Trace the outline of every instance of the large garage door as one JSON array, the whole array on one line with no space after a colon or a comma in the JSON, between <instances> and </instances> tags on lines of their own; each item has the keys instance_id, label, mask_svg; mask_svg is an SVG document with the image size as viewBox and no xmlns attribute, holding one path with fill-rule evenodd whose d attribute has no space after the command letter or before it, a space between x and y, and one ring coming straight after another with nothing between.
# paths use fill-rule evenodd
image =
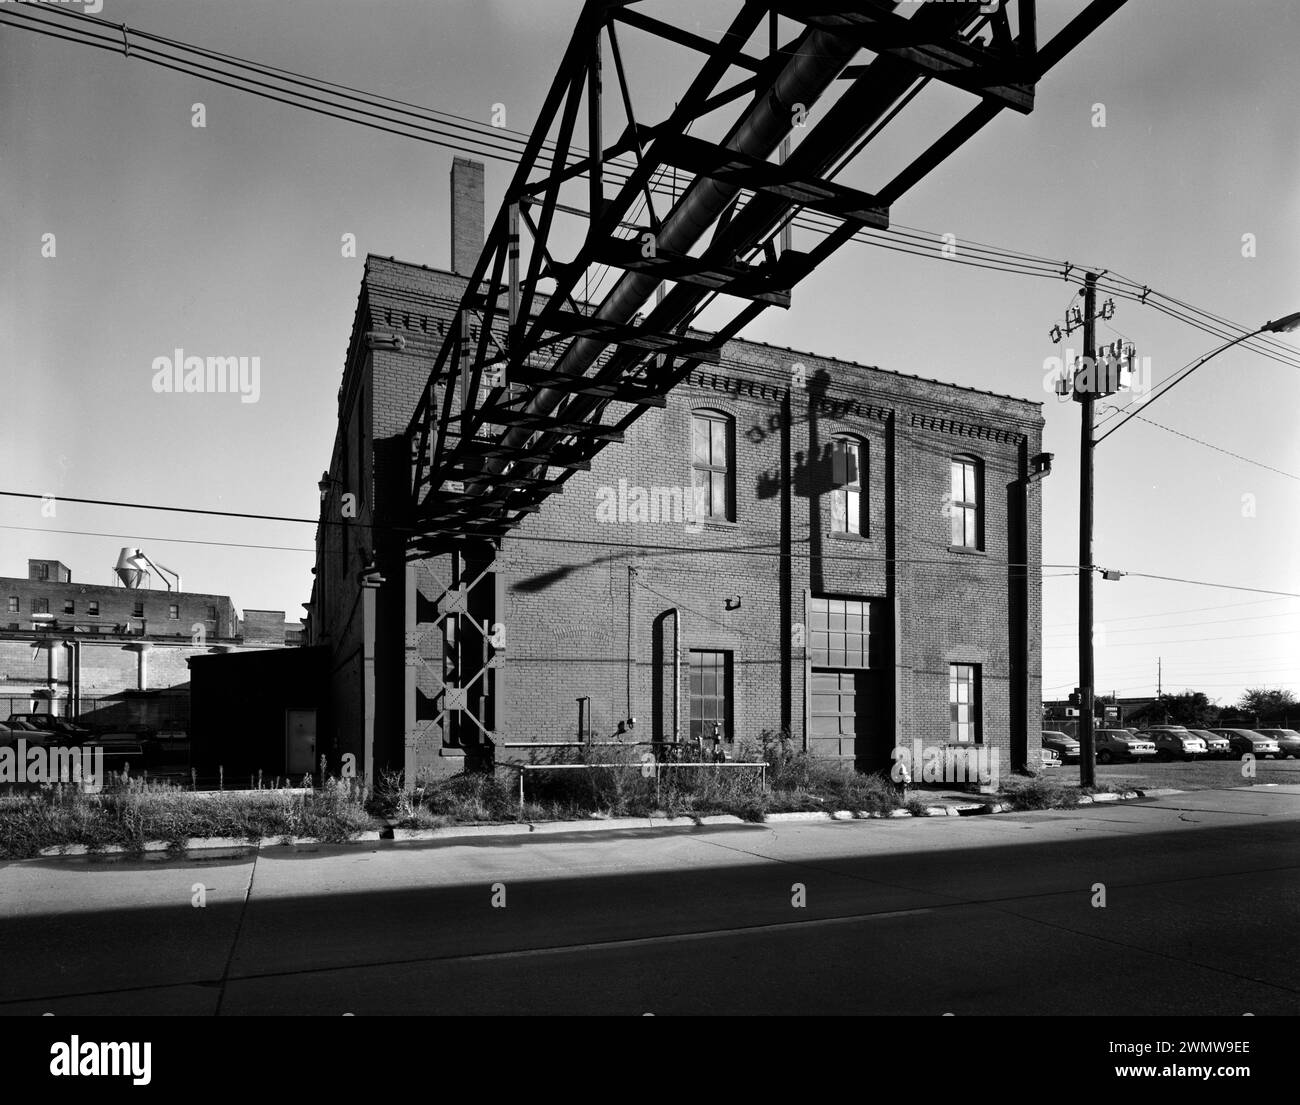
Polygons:
<instances>
[{"instance_id":1,"label":"large garage door","mask_svg":"<svg viewBox=\"0 0 1300 1105\"><path fill-rule=\"evenodd\" d=\"M886 734L888 711L881 671L872 667L879 644L871 635L872 600L812 595L808 600L810 680L809 750L813 755L841 761L864 771L874 771L889 765L889 747L880 745Z\"/></svg>"},{"instance_id":2,"label":"large garage door","mask_svg":"<svg viewBox=\"0 0 1300 1105\"><path fill-rule=\"evenodd\" d=\"M856 757L857 705L856 672L812 672L812 700L810 750L815 756L836 757L852 760Z\"/></svg>"}]
</instances>

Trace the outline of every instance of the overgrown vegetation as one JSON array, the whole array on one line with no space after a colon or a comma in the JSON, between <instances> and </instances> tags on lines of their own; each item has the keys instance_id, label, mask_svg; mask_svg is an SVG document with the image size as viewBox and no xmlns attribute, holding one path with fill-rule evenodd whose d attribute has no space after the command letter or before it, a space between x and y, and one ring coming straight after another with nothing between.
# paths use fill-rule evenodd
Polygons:
<instances>
[{"instance_id":1,"label":"overgrown vegetation","mask_svg":"<svg viewBox=\"0 0 1300 1105\"><path fill-rule=\"evenodd\" d=\"M35 856L45 847L74 844L96 849L114 844L137 850L147 842L166 841L179 849L189 838L222 837L242 839L311 837L330 842L344 842L375 823L364 807L360 789L350 780L328 780L324 786L303 794L275 788L249 793L188 791L172 784L133 780L92 795L70 785L48 784L35 791L0 796L0 857L11 859Z\"/></svg>"},{"instance_id":2,"label":"overgrown vegetation","mask_svg":"<svg viewBox=\"0 0 1300 1105\"><path fill-rule=\"evenodd\" d=\"M54 845L141 847L160 840L180 849L188 839L208 837L281 840L299 836L340 843L387 822L405 828L436 828L448 825L554 821L605 817L734 815L755 823L771 813L814 811L884 816L900 809L924 817L928 803L923 792L902 793L885 777L863 774L806 754L788 732L765 731L756 738L740 740L728 766L702 762L699 754L656 766L646 746L626 745L537 750L524 778L524 802L520 805L519 770L504 764L494 772L468 772L445 778L421 778L408 790L400 772L383 776L369 795L356 779L327 779L314 789L309 777L300 792L274 787L235 791L197 791L170 784L120 778L101 794L86 794L71 786L47 785L33 791L0 796L0 858L26 858ZM1019 810L1076 806L1080 791L1043 775L1005 780L1004 798ZM765 770L740 764L766 764Z\"/></svg>"},{"instance_id":3,"label":"overgrown vegetation","mask_svg":"<svg viewBox=\"0 0 1300 1105\"><path fill-rule=\"evenodd\" d=\"M495 774L461 775L439 780L419 780L411 791L404 789L400 775L386 777L377 790L375 810L404 827L437 827L451 823L564 820L590 817L735 815L750 821L761 821L766 813L805 811L887 813L900 806L900 797L890 782L820 761L797 749L789 733L768 732L756 739L740 741L729 766L704 763L697 757L657 765L642 760L649 755L644 746L624 745L538 751L524 773L524 804L519 803L519 770L501 766ZM767 764L766 772L739 764Z\"/></svg>"},{"instance_id":4,"label":"overgrown vegetation","mask_svg":"<svg viewBox=\"0 0 1300 1105\"><path fill-rule=\"evenodd\" d=\"M1095 787L1084 790L1075 785L1065 784L1045 775L1029 777L1020 777L1006 781L1002 787L1002 800L1017 810L1071 808L1078 807L1080 796L1098 793L1122 793L1125 788L1108 783L1100 783Z\"/></svg>"}]
</instances>

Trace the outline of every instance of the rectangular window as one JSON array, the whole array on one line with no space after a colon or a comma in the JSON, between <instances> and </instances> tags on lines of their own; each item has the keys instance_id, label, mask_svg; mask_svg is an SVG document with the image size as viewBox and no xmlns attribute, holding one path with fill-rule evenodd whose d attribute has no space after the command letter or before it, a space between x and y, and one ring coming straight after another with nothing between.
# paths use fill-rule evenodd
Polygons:
<instances>
[{"instance_id":1,"label":"rectangular window","mask_svg":"<svg viewBox=\"0 0 1300 1105\"><path fill-rule=\"evenodd\" d=\"M861 513L862 471L862 450L859 443L846 440L836 440L833 444L832 471L833 482L832 499L832 531L841 533L862 534Z\"/></svg>"},{"instance_id":2,"label":"rectangular window","mask_svg":"<svg viewBox=\"0 0 1300 1105\"><path fill-rule=\"evenodd\" d=\"M32 598L31 611L34 614L45 614L49 613L49 602L48 598Z\"/></svg>"},{"instance_id":3,"label":"rectangular window","mask_svg":"<svg viewBox=\"0 0 1300 1105\"><path fill-rule=\"evenodd\" d=\"M721 416L695 415L692 420L692 471L696 516L721 520L731 520L729 500L729 421Z\"/></svg>"},{"instance_id":4,"label":"rectangular window","mask_svg":"<svg viewBox=\"0 0 1300 1105\"><path fill-rule=\"evenodd\" d=\"M88 614L94 616L99 616L99 601L88 601Z\"/></svg>"},{"instance_id":5,"label":"rectangular window","mask_svg":"<svg viewBox=\"0 0 1300 1105\"><path fill-rule=\"evenodd\" d=\"M813 667L840 668L864 668L869 666L870 606L869 601L838 598L812 597L809 601L808 645Z\"/></svg>"},{"instance_id":6,"label":"rectangular window","mask_svg":"<svg viewBox=\"0 0 1300 1105\"><path fill-rule=\"evenodd\" d=\"M68 614L75 614L75 600L69 599L65 599L63 605L63 613Z\"/></svg>"},{"instance_id":7,"label":"rectangular window","mask_svg":"<svg viewBox=\"0 0 1300 1105\"><path fill-rule=\"evenodd\" d=\"M8 596L8 612L13 613L20 612L20 601L18 596Z\"/></svg>"},{"instance_id":8,"label":"rectangular window","mask_svg":"<svg viewBox=\"0 0 1300 1105\"><path fill-rule=\"evenodd\" d=\"M49 580L49 565L43 563L36 565L36 579L41 580Z\"/></svg>"},{"instance_id":9,"label":"rectangular window","mask_svg":"<svg viewBox=\"0 0 1300 1105\"><path fill-rule=\"evenodd\" d=\"M729 652L690 650L689 657L690 696L690 723L689 736L693 739L697 737L712 738L716 726L725 741L733 740L729 719L731 698L731 657Z\"/></svg>"},{"instance_id":10,"label":"rectangular window","mask_svg":"<svg viewBox=\"0 0 1300 1105\"><path fill-rule=\"evenodd\" d=\"M981 505L979 464L975 461L965 458L955 458L951 464L951 542L953 546L976 549L981 548Z\"/></svg>"},{"instance_id":11,"label":"rectangular window","mask_svg":"<svg viewBox=\"0 0 1300 1105\"><path fill-rule=\"evenodd\" d=\"M977 665L950 664L950 739L953 743L976 744L981 742L979 669Z\"/></svg>"},{"instance_id":12,"label":"rectangular window","mask_svg":"<svg viewBox=\"0 0 1300 1105\"><path fill-rule=\"evenodd\" d=\"M168 611L168 618L174 620L179 618L179 608L178 604L169 604Z\"/></svg>"},{"instance_id":13,"label":"rectangular window","mask_svg":"<svg viewBox=\"0 0 1300 1105\"><path fill-rule=\"evenodd\" d=\"M144 617L144 603L140 601L133 604L133 617L141 618Z\"/></svg>"},{"instance_id":14,"label":"rectangular window","mask_svg":"<svg viewBox=\"0 0 1300 1105\"><path fill-rule=\"evenodd\" d=\"M206 621L215 622L217 618L217 609L215 605L208 605L206 608Z\"/></svg>"}]
</instances>

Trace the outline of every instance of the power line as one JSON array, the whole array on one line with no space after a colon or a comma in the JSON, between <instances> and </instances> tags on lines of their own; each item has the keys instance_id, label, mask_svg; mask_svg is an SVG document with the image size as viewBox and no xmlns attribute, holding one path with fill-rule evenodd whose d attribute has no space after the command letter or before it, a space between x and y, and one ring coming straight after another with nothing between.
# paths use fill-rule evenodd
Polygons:
<instances>
[{"instance_id":1,"label":"power line","mask_svg":"<svg viewBox=\"0 0 1300 1105\"><path fill-rule=\"evenodd\" d=\"M1107 624L1124 621L1138 620L1155 617L1175 616L1185 614L1236 608L1258 605L1274 602L1271 598L1196 608L1186 608L1170 611L1131 615L1115 618L1106 619ZM1055 623L1064 626L1077 627L1077 622ZM1299 611L1288 613L1300 613Z\"/></svg>"},{"instance_id":2,"label":"power line","mask_svg":"<svg viewBox=\"0 0 1300 1105\"><path fill-rule=\"evenodd\" d=\"M134 55L145 61L266 98L372 128L515 164L529 138L521 132L482 124L467 117L414 104L201 47L113 23L86 14L55 8L42 8L38 11L103 30L105 35L93 34L89 28L55 27L51 21L11 9L0 11L0 21L40 34L131 56L130 36L282 81L291 87L281 88L136 43ZM886 232L862 227L852 240L903 253L989 270L1044 278L1068 280L1073 272L1085 270L1070 263L970 240L961 240L957 256L945 255L936 248L945 237L919 228L897 225ZM1247 335L1248 329L1119 274L1109 274L1111 279L1098 285L1102 292L1137 301L1220 337ZM1272 338L1256 336L1243 343L1257 353L1300 369L1300 352ZM840 225L833 217L805 211L792 218L793 225L825 235ZM605 166L608 178L623 184L634 168L613 158ZM346 115L268 93L272 89L351 113ZM677 187L652 180L650 190L677 198ZM414 124L393 118L394 112L421 120ZM360 114L396 125L388 126L353 116ZM352 105L363 104L380 110L366 111ZM586 156L576 145L572 152ZM961 255L973 251L975 258Z\"/></svg>"},{"instance_id":3,"label":"power line","mask_svg":"<svg viewBox=\"0 0 1300 1105\"><path fill-rule=\"evenodd\" d=\"M1128 416L1143 422L1222 454L1269 471L1290 479L1300 481L1300 475L1293 474L1233 452L1184 432L1172 428L1150 419L1143 415L1134 412Z\"/></svg>"},{"instance_id":4,"label":"power line","mask_svg":"<svg viewBox=\"0 0 1300 1105\"><path fill-rule=\"evenodd\" d=\"M1300 598L1300 593L1248 587L1187 579L1176 577L1129 571L1124 574L1138 578L1143 578L1215 588L1236 590L1245 592Z\"/></svg>"},{"instance_id":5,"label":"power line","mask_svg":"<svg viewBox=\"0 0 1300 1105\"><path fill-rule=\"evenodd\" d=\"M411 533L408 527L386 526L349 521L298 518L251 513L112 501L66 496L55 496L56 501L123 508L206 515L264 521L274 521L318 525L325 524L352 525L371 530L377 529ZM688 546L630 542L602 541L586 538L550 537L539 535L512 534L508 540L669 552L686 555L701 551ZM1300 593L1255 588L1148 573L1127 571L1128 576L1254 593L1300 598ZM855 554L820 553L816 559L859 562L917 564L951 564L948 558L893 558ZM753 546L713 546L703 551L750 556L764 556L788 559L814 559L814 553L801 554L770 549L767 545ZM1073 574L1081 570L1079 565L999 562L992 566L999 568L1012 567L1033 571L1045 569L1069 569ZM0 496L34 499L50 498L43 494L0 490Z\"/></svg>"},{"instance_id":6,"label":"power line","mask_svg":"<svg viewBox=\"0 0 1300 1105\"><path fill-rule=\"evenodd\" d=\"M1108 636L1112 633L1137 633L1158 631L1177 628L1202 628L1213 625L1224 625L1242 621L1265 620L1275 618L1300 616L1300 610L1247 617L1220 619L1197 622L1188 622L1159 625L1131 627L1112 631L1109 627L1111 623L1106 619L1099 619L1095 624L1100 627L1104 626ZM1078 629L1054 629L1043 631L1045 635L1064 635L1076 633Z\"/></svg>"},{"instance_id":7,"label":"power line","mask_svg":"<svg viewBox=\"0 0 1300 1105\"><path fill-rule=\"evenodd\" d=\"M30 527L10 525L0 525L0 529L6 530L52 534L63 534L112 538L116 540L131 540L182 543L243 549L316 553L315 547L295 547L194 539L168 536L132 535L42 527Z\"/></svg>"},{"instance_id":8,"label":"power line","mask_svg":"<svg viewBox=\"0 0 1300 1105\"><path fill-rule=\"evenodd\" d=\"M49 499L55 502L168 512L253 520L311 524L318 525L330 521L232 511L222 511L209 509L103 500L57 495L0 490L0 496L44 500ZM348 524L342 521L334 524Z\"/></svg>"},{"instance_id":9,"label":"power line","mask_svg":"<svg viewBox=\"0 0 1300 1105\"><path fill-rule=\"evenodd\" d=\"M1106 641L1104 648L1122 648L1149 647L1158 645L1214 641L1252 639L1256 638L1293 635L1300 634L1300 628L1262 633L1235 635L1227 635L1197 638L1160 638L1152 641L1132 642L1116 642ZM1054 649L1077 648L1077 643L1045 645L1042 647ZM1160 629L1173 627L1153 627L1153 632Z\"/></svg>"}]
</instances>

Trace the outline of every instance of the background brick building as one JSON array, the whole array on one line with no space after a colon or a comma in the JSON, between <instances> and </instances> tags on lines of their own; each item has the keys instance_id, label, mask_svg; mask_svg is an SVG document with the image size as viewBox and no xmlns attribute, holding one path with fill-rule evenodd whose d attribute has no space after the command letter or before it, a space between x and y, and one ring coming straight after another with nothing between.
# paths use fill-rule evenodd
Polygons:
<instances>
[{"instance_id":1,"label":"background brick building","mask_svg":"<svg viewBox=\"0 0 1300 1105\"><path fill-rule=\"evenodd\" d=\"M61 561L30 559L26 578L0 576L0 602L5 603L0 625L0 718L12 713L45 712L76 718L95 726L187 731L190 715L188 660L194 656L253 648L278 648L288 644L284 611L246 611L243 619L229 596L152 588L79 582Z\"/></svg>"},{"instance_id":2,"label":"background brick building","mask_svg":"<svg viewBox=\"0 0 1300 1105\"><path fill-rule=\"evenodd\" d=\"M813 752L867 769L886 766L894 744L976 742L992 746L1013 768L1037 753L1040 728L1040 499L1030 475L1044 424L1038 404L783 348L738 340L638 422L494 549L408 561L403 534L411 458L404 434L466 282L462 275L372 256L368 260L339 398L339 430L326 479L306 640L331 649L332 708L340 743L368 766L446 772L476 750L477 726L445 708L447 630L437 617L458 604L501 639L490 649L462 624L459 654L479 648L498 663L465 693L466 706L492 734L496 761L526 756L535 745L604 738L662 743L720 729L728 740L784 728ZM476 193L471 165L458 159L453 171L453 263L468 273L482 242L481 181ZM719 515L690 526L670 506L703 482L716 490Z\"/></svg>"}]
</instances>

